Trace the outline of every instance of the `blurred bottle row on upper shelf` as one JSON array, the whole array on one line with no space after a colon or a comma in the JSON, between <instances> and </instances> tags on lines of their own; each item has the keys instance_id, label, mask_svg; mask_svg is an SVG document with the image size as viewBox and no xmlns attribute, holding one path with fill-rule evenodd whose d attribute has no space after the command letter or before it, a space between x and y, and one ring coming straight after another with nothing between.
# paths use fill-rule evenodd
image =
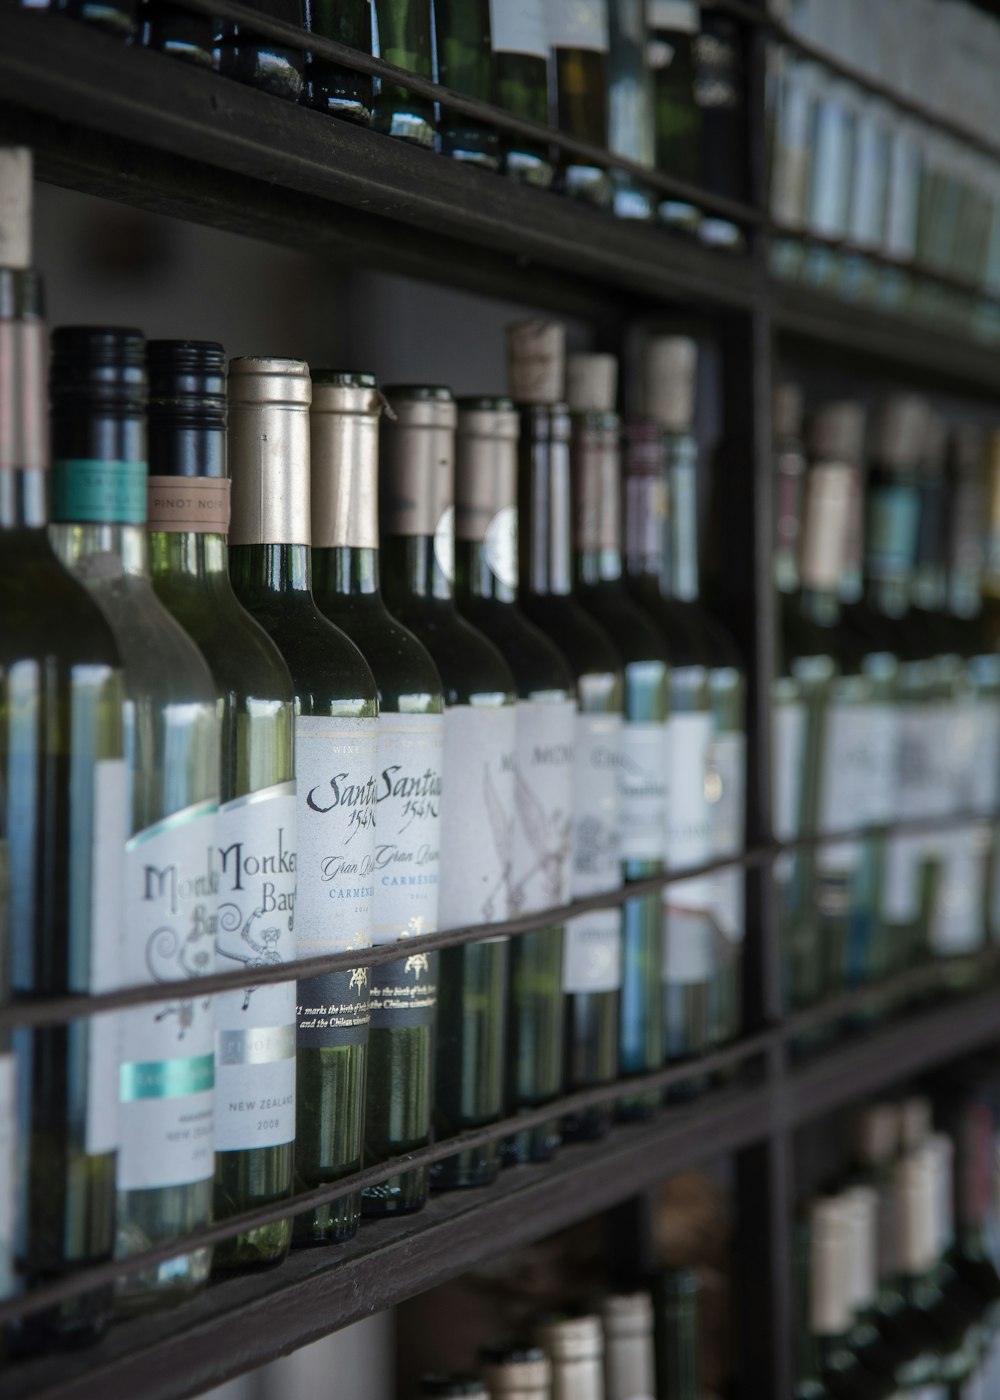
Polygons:
<instances>
[{"instance_id":1,"label":"blurred bottle row on upper shelf","mask_svg":"<svg viewBox=\"0 0 1000 1400\"><path fill-rule=\"evenodd\" d=\"M776 226L771 267L780 278L827 291L845 300L901 314L931 325L994 342L1000 337L1000 149L991 144L1000 124L1000 92L995 77L1000 61L1000 20L968 0L843 0L772 0L772 13L785 24L793 43L771 46L769 69L770 211Z\"/></svg>"},{"instance_id":2,"label":"blurred bottle row on upper shelf","mask_svg":"<svg viewBox=\"0 0 1000 1400\"><path fill-rule=\"evenodd\" d=\"M739 223L699 206L699 191L736 202L746 199L745 32L731 17L688 0L444 0L250 0L250 9L303 30L301 45L277 42L239 23L164 0L21 0L29 8L60 10L98 25L133 44L151 48L315 109L535 187L551 188L632 220L655 221L716 247L741 248L744 241ZM514 134L400 86L312 53L310 36L333 40L529 122L552 128L553 141ZM681 183L669 193L615 167L616 156ZM557 131L593 147L594 158L558 149Z\"/></svg>"}]
</instances>

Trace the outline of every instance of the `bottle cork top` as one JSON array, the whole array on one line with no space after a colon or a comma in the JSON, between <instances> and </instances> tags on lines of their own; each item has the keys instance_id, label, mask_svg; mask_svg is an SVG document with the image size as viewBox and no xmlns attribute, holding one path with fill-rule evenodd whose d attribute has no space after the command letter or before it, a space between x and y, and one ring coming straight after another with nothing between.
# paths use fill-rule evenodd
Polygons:
<instances>
[{"instance_id":1,"label":"bottle cork top","mask_svg":"<svg viewBox=\"0 0 1000 1400\"><path fill-rule=\"evenodd\" d=\"M921 396L910 394L895 394L885 400L875 416L873 427L873 445L875 457L881 465L900 471L914 470L921 461L930 427L930 408Z\"/></svg>"},{"instance_id":2,"label":"bottle cork top","mask_svg":"<svg viewBox=\"0 0 1000 1400\"><path fill-rule=\"evenodd\" d=\"M643 359L642 396L644 414L654 419L666 431L681 433L689 432L693 424L698 347L694 338L682 336L659 336L648 341Z\"/></svg>"},{"instance_id":3,"label":"bottle cork top","mask_svg":"<svg viewBox=\"0 0 1000 1400\"><path fill-rule=\"evenodd\" d=\"M791 381L785 381L775 386L773 395L772 416L772 432L775 437L786 437L797 438L801 436L804 410L804 396L800 385Z\"/></svg>"},{"instance_id":4,"label":"bottle cork top","mask_svg":"<svg viewBox=\"0 0 1000 1400\"><path fill-rule=\"evenodd\" d=\"M808 431L809 454L815 460L839 461L857 465L863 457L866 414L862 404L854 400L843 400L822 404L811 416Z\"/></svg>"},{"instance_id":5,"label":"bottle cork top","mask_svg":"<svg viewBox=\"0 0 1000 1400\"><path fill-rule=\"evenodd\" d=\"M850 1304L856 1310L864 1310L872 1306L876 1298L878 1286L877 1225L878 1215L878 1194L872 1186L858 1185L844 1193L849 1218L850 1236Z\"/></svg>"},{"instance_id":6,"label":"bottle cork top","mask_svg":"<svg viewBox=\"0 0 1000 1400\"><path fill-rule=\"evenodd\" d=\"M539 1339L554 1360L569 1361L601 1358L603 1351L603 1336L600 1318L594 1315L586 1315L578 1317L553 1319L542 1323L538 1329Z\"/></svg>"},{"instance_id":7,"label":"bottle cork top","mask_svg":"<svg viewBox=\"0 0 1000 1400\"><path fill-rule=\"evenodd\" d=\"M247 357L232 358L229 363L228 398L230 404L259 404L301 406L310 406L312 397L312 384L308 365L301 361L278 357Z\"/></svg>"},{"instance_id":8,"label":"bottle cork top","mask_svg":"<svg viewBox=\"0 0 1000 1400\"><path fill-rule=\"evenodd\" d=\"M605 1330L610 1335L643 1333L651 1331L654 1317L652 1298L647 1292L638 1292L630 1294L609 1295L600 1302L600 1312Z\"/></svg>"},{"instance_id":9,"label":"bottle cork top","mask_svg":"<svg viewBox=\"0 0 1000 1400\"><path fill-rule=\"evenodd\" d=\"M859 1111L854 1120L854 1138L856 1155L863 1164L874 1167L886 1166L895 1159L899 1150L901 1131L900 1109L892 1103L883 1102L870 1105Z\"/></svg>"},{"instance_id":10,"label":"bottle cork top","mask_svg":"<svg viewBox=\"0 0 1000 1400\"><path fill-rule=\"evenodd\" d=\"M0 269L25 270L31 266L32 254L32 154L28 148L16 146L0 146Z\"/></svg>"},{"instance_id":11,"label":"bottle cork top","mask_svg":"<svg viewBox=\"0 0 1000 1400\"><path fill-rule=\"evenodd\" d=\"M566 361L566 401L571 411L600 413L613 412L616 406L618 381L618 362L615 356L608 354L571 354Z\"/></svg>"},{"instance_id":12,"label":"bottle cork top","mask_svg":"<svg viewBox=\"0 0 1000 1400\"><path fill-rule=\"evenodd\" d=\"M550 405L563 402L565 388L565 327L559 322L539 320L525 320L510 324L507 328L508 380L511 397L520 404Z\"/></svg>"},{"instance_id":13,"label":"bottle cork top","mask_svg":"<svg viewBox=\"0 0 1000 1400\"><path fill-rule=\"evenodd\" d=\"M918 1276L926 1273L935 1261L935 1220L933 1183L926 1154L910 1153L899 1162L894 1170L893 1184L899 1230L898 1237L901 1270L907 1275Z\"/></svg>"}]
</instances>

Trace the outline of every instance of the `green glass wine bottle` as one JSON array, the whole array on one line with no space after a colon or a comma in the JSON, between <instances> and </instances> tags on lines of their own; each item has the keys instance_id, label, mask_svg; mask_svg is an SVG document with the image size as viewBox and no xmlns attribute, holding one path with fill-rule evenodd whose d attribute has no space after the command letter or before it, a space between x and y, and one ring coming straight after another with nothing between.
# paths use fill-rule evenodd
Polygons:
<instances>
[{"instance_id":1,"label":"green glass wine bottle","mask_svg":"<svg viewBox=\"0 0 1000 1400\"><path fill-rule=\"evenodd\" d=\"M455 596L462 615L492 639L505 658L517 685L515 800L509 911L512 918L569 902L573 819L573 754L576 706L572 671L551 641L517 607L517 446L519 419L511 399L460 399L456 443L455 522ZM560 1094L564 1080L562 967L564 931L559 923L517 937L511 942L507 1026L506 1105L509 1114L550 1101ZM505 1161L547 1160L560 1142L558 1123L554 1121L505 1139L501 1150Z\"/></svg>"},{"instance_id":2,"label":"green glass wine bottle","mask_svg":"<svg viewBox=\"0 0 1000 1400\"><path fill-rule=\"evenodd\" d=\"M731 16L703 10L700 17L700 33L695 41L694 102L700 113L702 164L699 180L709 192L735 200L743 198L747 158L742 45L739 28ZM699 237L712 247L737 249L743 246L744 238L739 226L730 219L714 214L703 216L699 226Z\"/></svg>"},{"instance_id":3,"label":"green glass wine bottle","mask_svg":"<svg viewBox=\"0 0 1000 1400\"><path fill-rule=\"evenodd\" d=\"M795 1221L793 1240L793 1317L794 1375L795 1379L794 1400L830 1400L831 1393L821 1379L819 1354L812 1326L811 1273L811 1236L807 1217Z\"/></svg>"},{"instance_id":4,"label":"green glass wine bottle","mask_svg":"<svg viewBox=\"0 0 1000 1400\"><path fill-rule=\"evenodd\" d=\"M491 44L493 59L493 102L514 115L545 125L549 119L548 96L548 65L549 53L544 0L523 0L513 5L507 0L490 0ZM509 177L540 188L548 188L553 182L555 169L548 146L504 133L501 137L503 170Z\"/></svg>"},{"instance_id":5,"label":"green glass wine bottle","mask_svg":"<svg viewBox=\"0 0 1000 1400\"><path fill-rule=\"evenodd\" d=\"M380 446L380 502L384 593L389 610L425 644L441 678L445 700L439 920L444 929L503 921L508 915L513 852L516 688L499 650L459 615L454 602L454 441L457 412L449 390L441 387L403 386L385 389L395 416L385 423ZM442 951L440 966L434 1109L437 1135L445 1137L499 1120L504 1105L504 1039L509 947L507 939L488 939ZM496 1143L457 1153L432 1169L432 1184L443 1189L487 1184L495 1176L499 1161Z\"/></svg>"},{"instance_id":6,"label":"green glass wine bottle","mask_svg":"<svg viewBox=\"0 0 1000 1400\"><path fill-rule=\"evenodd\" d=\"M264 38L254 32L253 25L225 20L219 23L215 40L216 64L219 72L228 77L254 86L272 94L293 101L298 100L302 92L306 64L304 0L251 0L251 7L272 18L279 19L303 30L303 48L296 48Z\"/></svg>"},{"instance_id":7,"label":"green glass wine bottle","mask_svg":"<svg viewBox=\"0 0 1000 1400\"><path fill-rule=\"evenodd\" d=\"M155 596L148 573L145 343L138 331L66 326L54 332L50 387L53 454L52 539L59 555L88 587L110 624L124 662L126 695L124 711L131 830L120 869L125 937L117 976L123 985L173 985L162 1001L123 1011L120 1020L120 1144L117 1167L117 1257L123 1259L211 1221L213 1200L215 1043L212 998L198 995L196 979L215 970L220 722L218 690L194 643ZM119 1279L116 1304L127 1313L183 1299L206 1283L212 1250L202 1248Z\"/></svg>"},{"instance_id":8,"label":"green glass wine bottle","mask_svg":"<svg viewBox=\"0 0 1000 1400\"><path fill-rule=\"evenodd\" d=\"M666 868L681 869L710 859L710 820L705 795L712 727L709 674L700 640L692 630L682 608L661 588L669 554L668 465L663 429L652 420L635 420L628 424L625 460L625 563L627 584L633 598L655 622L669 646L670 670L667 733L667 795L663 847ZM706 880L695 878L666 885L661 896L663 927L663 1009L664 1057L668 1060L686 1059L704 1052L709 1045L713 934L708 911L709 889ZM689 1093L698 1083L692 1080L676 1092Z\"/></svg>"},{"instance_id":9,"label":"green glass wine bottle","mask_svg":"<svg viewBox=\"0 0 1000 1400\"><path fill-rule=\"evenodd\" d=\"M311 415L311 476L314 596L321 611L355 642L373 671L379 697L373 943L397 943L438 931L440 833L444 719L440 679L428 652L415 636L390 616L381 598L377 507L380 394L373 376L314 370ZM366 1167L425 1145L430 1135L434 1037L439 955L418 952L371 969L371 1010L365 1116L364 1159ZM419 1210L427 1195L427 1169L414 1169L362 1192L362 1213L371 1217Z\"/></svg>"},{"instance_id":10,"label":"green glass wine bottle","mask_svg":"<svg viewBox=\"0 0 1000 1400\"><path fill-rule=\"evenodd\" d=\"M454 91L483 102L489 102L493 98L490 0L434 0L434 15L438 82ZM497 132L483 123L442 106L439 124L441 151L453 159L494 171L499 166L499 140Z\"/></svg>"},{"instance_id":11,"label":"green glass wine bottle","mask_svg":"<svg viewBox=\"0 0 1000 1400\"><path fill-rule=\"evenodd\" d=\"M608 142L608 29L607 0L549 0L546 9L548 38L554 61L556 123L559 129L577 138L606 149ZM613 195L611 179L606 169L573 155L562 159L560 170L560 186L564 193L604 208L611 206Z\"/></svg>"},{"instance_id":12,"label":"green glass wine bottle","mask_svg":"<svg viewBox=\"0 0 1000 1400\"><path fill-rule=\"evenodd\" d=\"M573 787L573 897L602 894L621 887L619 774L624 700L621 660L609 637L574 597L569 452L570 420L562 398L565 376L565 331L556 322L524 321L508 326L508 369L513 396L522 410L518 470L518 600L526 615L559 647L574 673L577 701ZM563 990L566 996L566 1085L571 1089L612 1082L617 1076L622 965L622 913L619 906L583 914L567 923L563 956ZM611 1107L595 1106L564 1120L563 1132L574 1139L600 1137L609 1129Z\"/></svg>"},{"instance_id":13,"label":"green glass wine bottle","mask_svg":"<svg viewBox=\"0 0 1000 1400\"><path fill-rule=\"evenodd\" d=\"M128 825L122 722L123 688L120 657L110 628L88 592L63 568L52 549L46 529L49 458L45 392L46 340L41 279L30 266L31 157L27 149L0 149L0 181L6 194L0 227L5 266L0 271L0 328L7 348L0 442L0 968L5 1002L110 990L116 985L121 955L121 918L117 883ZM0 1297L14 1290L14 1265L29 1290L112 1258L114 1243L115 1175L118 1141L117 1018L112 1015L29 1032L0 1032ZM111 1290L104 1287L27 1318L8 1333L12 1347L34 1350L91 1339L104 1330L110 1314Z\"/></svg>"},{"instance_id":14,"label":"green glass wine bottle","mask_svg":"<svg viewBox=\"0 0 1000 1400\"><path fill-rule=\"evenodd\" d=\"M275 965L295 959L294 926L296 819L293 750L293 692L291 678L273 642L236 601L228 576L229 481L226 472L226 364L223 346L209 342L153 341L146 347L150 383L148 513L150 570L156 595L199 646L223 701L218 849L215 854L219 904L215 947L221 970ZM216 1050L215 1119L215 1218L219 1219L284 1198L292 1193L295 1126L295 982L219 994L214 999ZM277 1263L286 1255L291 1234L291 1219L237 1235L217 1247L212 1267L221 1273Z\"/></svg>"},{"instance_id":15,"label":"green glass wine bottle","mask_svg":"<svg viewBox=\"0 0 1000 1400\"><path fill-rule=\"evenodd\" d=\"M371 122L373 99L373 81L371 76L311 55L306 65L302 101L322 111L359 125L367 125ZM310 32L346 45L364 54L372 53L372 6L369 0L305 0L305 26Z\"/></svg>"},{"instance_id":16,"label":"green glass wine bottle","mask_svg":"<svg viewBox=\"0 0 1000 1400\"><path fill-rule=\"evenodd\" d=\"M307 958L364 948L371 944L375 839L377 694L373 676L357 647L318 611L311 592L309 410L312 386L305 363L278 358L242 358L230 362L228 389L232 514L230 530L230 576L238 598L275 642L290 671L294 688L297 830L295 928L297 957ZM369 1021L369 970L356 969L312 977L298 985L295 1171L296 1189L304 1190L335 1182L360 1168ZM361 1214L358 1195L350 1195L295 1217L292 1243L304 1245L336 1242L353 1236Z\"/></svg>"},{"instance_id":17,"label":"green glass wine bottle","mask_svg":"<svg viewBox=\"0 0 1000 1400\"><path fill-rule=\"evenodd\" d=\"M433 48L430 0L378 0L374 7L375 31L375 53L386 61L428 80L433 78ZM375 130L426 148L433 147L435 139L434 106L428 99L416 97L403 86L380 80L376 81L372 121Z\"/></svg>"},{"instance_id":18,"label":"green glass wine bottle","mask_svg":"<svg viewBox=\"0 0 1000 1400\"><path fill-rule=\"evenodd\" d=\"M701 1282L696 1272L689 1268L666 1269L655 1281L654 1294L656 1314L654 1331L655 1345L657 1394L688 1400L695 1400L701 1395L702 1371L700 1324Z\"/></svg>"},{"instance_id":19,"label":"green glass wine bottle","mask_svg":"<svg viewBox=\"0 0 1000 1400\"><path fill-rule=\"evenodd\" d=\"M141 42L145 46L201 68L212 69L215 63L214 50L216 24L210 15L188 11L169 0L149 0L141 9Z\"/></svg>"},{"instance_id":20,"label":"green glass wine bottle","mask_svg":"<svg viewBox=\"0 0 1000 1400\"><path fill-rule=\"evenodd\" d=\"M648 56L645 0L608 0L609 44L608 143L610 151L649 168L655 165L653 88ZM612 170L613 210L618 217L650 221L655 215L655 200L641 180L620 170Z\"/></svg>"},{"instance_id":21,"label":"green glass wine bottle","mask_svg":"<svg viewBox=\"0 0 1000 1400\"><path fill-rule=\"evenodd\" d=\"M656 167L663 173L696 187L701 181L702 151L702 115L694 96L696 43L700 13L696 0L647 0L648 34L647 53L653 84ZM697 233L701 218L699 207L691 200L671 195L660 200L659 216L669 226L689 234Z\"/></svg>"},{"instance_id":22,"label":"green glass wine bottle","mask_svg":"<svg viewBox=\"0 0 1000 1400\"><path fill-rule=\"evenodd\" d=\"M619 783L622 876L628 881L663 874L667 795L669 686L669 644L652 619L630 596L623 581L621 514L621 425L615 408L618 362L608 355L570 355L567 364L567 401L572 417L570 456L574 570L578 601L614 639L624 672L624 716ZM622 970L619 1059L622 1074L639 1074L660 1068L663 1058L663 915L659 891L627 900L622 909ZM623 1116L642 1116L655 1110L661 1095L655 1091L621 1100L618 1111Z\"/></svg>"}]
</instances>

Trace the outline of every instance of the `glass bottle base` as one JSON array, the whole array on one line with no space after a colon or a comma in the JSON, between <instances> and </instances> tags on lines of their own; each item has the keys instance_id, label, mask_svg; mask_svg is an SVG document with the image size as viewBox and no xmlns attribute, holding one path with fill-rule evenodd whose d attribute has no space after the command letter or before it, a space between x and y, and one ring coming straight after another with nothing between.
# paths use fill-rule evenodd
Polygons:
<instances>
[{"instance_id":1,"label":"glass bottle base","mask_svg":"<svg viewBox=\"0 0 1000 1400\"><path fill-rule=\"evenodd\" d=\"M293 1223L292 1247L299 1248L343 1243L355 1237L360 1223L360 1197L355 1194L307 1213L296 1216Z\"/></svg>"},{"instance_id":2,"label":"glass bottle base","mask_svg":"<svg viewBox=\"0 0 1000 1400\"><path fill-rule=\"evenodd\" d=\"M500 1154L501 1162L504 1167L518 1165L547 1162L552 1160L562 1141L558 1123L554 1120L512 1135L502 1140L500 1144Z\"/></svg>"},{"instance_id":3,"label":"glass bottle base","mask_svg":"<svg viewBox=\"0 0 1000 1400\"><path fill-rule=\"evenodd\" d=\"M561 1125L564 1141L572 1142L596 1141L606 1136L610 1129L612 1121L612 1111L610 1107L597 1106L563 1118Z\"/></svg>"},{"instance_id":4,"label":"glass bottle base","mask_svg":"<svg viewBox=\"0 0 1000 1400\"><path fill-rule=\"evenodd\" d=\"M567 165L563 170L560 184L563 192L570 197L604 208L611 207L613 194L610 174L598 167Z\"/></svg>"},{"instance_id":5,"label":"glass bottle base","mask_svg":"<svg viewBox=\"0 0 1000 1400\"><path fill-rule=\"evenodd\" d=\"M508 150L503 157L503 171L509 178L534 187L549 189L555 180L555 168L552 162L542 155L522 150Z\"/></svg>"},{"instance_id":6,"label":"glass bottle base","mask_svg":"<svg viewBox=\"0 0 1000 1400\"><path fill-rule=\"evenodd\" d=\"M495 1152L485 1156L481 1149L462 1152L433 1165L430 1171L431 1189L438 1190L467 1189L491 1185L498 1175L499 1159Z\"/></svg>"},{"instance_id":7,"label":"glass bottle base","mask_svg":"<svg viewBox=\"0 0 1000 1400\"><path fill-rule=\"evenodd\" d=\"M425 1168L396 1176L377 1186L365 1189L361 1194L361 1211L363 1219L375 1219L416 1213L425 1206L428 1195L428 1173Z\"/></svg>"},{"instance_id":8,"label":"glass bottle base","mask_svg":"<svg viewBox=\"0 0 1000 1400\"><path fill-rule=\"evenodd\" d=\"M40 1312L29 1315L7 1326L1 1337L14 1357L28 1357L54 1350L73 1350L94 1344L106 1333L111 1322L113 1303L113 1288L109 1285ZM40 1288L62 1276L38 1275L28 1280L28 1288ZM96 1259L81 1267L92 1267L105 1261Z\"/></svg>"}]
</instances>

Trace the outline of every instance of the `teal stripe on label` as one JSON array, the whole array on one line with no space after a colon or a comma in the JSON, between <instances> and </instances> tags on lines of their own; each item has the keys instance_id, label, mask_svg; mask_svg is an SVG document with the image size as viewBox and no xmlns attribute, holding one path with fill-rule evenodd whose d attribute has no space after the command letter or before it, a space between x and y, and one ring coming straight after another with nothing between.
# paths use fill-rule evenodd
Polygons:
<instances>
[{"instance_id":1,"label":"teal stripe on label","mask_svg":"<svg viewBox=\"0 0 1000 1400\"><path fill-rule=\"evenodd\" d=\"M145 524L147 515L147 467L145 462L103 461L88 459L65 459L54 461L52 471L52 519L54 523Z\"/></svg>"},{"instance_id":2,"label":"teal stripe on label","mask_svg":"<svg viewBox=\"0 0 1000 1400\"><path fill-rule=\"evenodd\" d=\"M198 1057L155 1062L123 1063L120 1067L120 1101L124 1103L156 1098L177 1098L213 1089L215 1080L214 1056L210 1054Z\"/></svg>"}]
</instances>

